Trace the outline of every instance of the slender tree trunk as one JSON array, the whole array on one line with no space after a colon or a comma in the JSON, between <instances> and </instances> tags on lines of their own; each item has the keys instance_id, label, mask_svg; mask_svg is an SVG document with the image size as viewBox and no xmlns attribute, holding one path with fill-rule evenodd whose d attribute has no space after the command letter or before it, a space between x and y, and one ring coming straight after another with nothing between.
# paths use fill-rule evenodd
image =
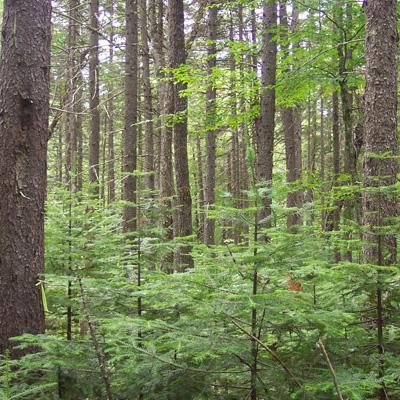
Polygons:
<instances>
[{"instance_id":1,"label":"slender tree trunk","mask_svg":"<svg viewBox=\"0 0 400 400\"><path fill-rule=\"evenodd\" d=\"M237 68L235 56L232 52L229 60L230 72L231 76L230 81L230 98L231 103L232 117L234 124L232 127L231 146L231 151L229 155L229 173L230 191L232 195L234 207L238 209L240 206L240 189L241 185L240 178L240 157L239 136L239 132L237 126L238 113L237 108L237 98L236 75ZM239 232L239 228L236 222L234 222L231 232L233 238L236 244L239 243L240 237ZM231 42L235 41L234 30L234 24L233 15L231 12L230 19L230 28L229 37Z\"/></svg>"},{"instance_id":2,"label":"slender tree trunk","mask_svg":"<svg viewBox=\"0 0 400 400\"><path fill-rule=\"evenodd\" d=\"M178 82L173 84L173 94L175 109L175 113L177 117L174 121L174 155L177 193L176 212L176 236L181 237L192 235L192 203L190 190L188 157L187 144L187 98L180 93L185 90L187 86L185 82ZM168 0L169 60L169 67L176 69L186 63L186 57L184 27L184 13L183 0ZM175 257L175 262L179 268L183 265L192 266L192 260L189 254L190 248L186 247L181 247L176 250Z\"/></svg>"},{"instance_id":3,"label":"slender tree trunk","mask_svg":"<svg viewBox=\"0 0 400 400\"><path fill-rule=\"evenodd\" d=\"M124 208L124 213L123 217L124 223L124 230L128 232L135 231L137 226L136 215L136 193L137 181L134 175L137 164L137 146L138 94L138 48L137 44L138 40L137 21L137 0L126 0L126 44L125 67L125 126L123 134L123 172L125 176L123 178L123 199L129 203Z\"/></svg>"},{"instance_id":4,"label":"slender tree trunk","mask_svg":"<svg viewBox=\"0 0 400 400\"><path fill-rule=\"evenodd\" d=\"M154 191L155 187L154 166L154 149L153 126L152 99L150 76L149 48L148 41L147 16L147 0L140 0L141 7L140 12L141 38L142 65L143 71L143 91L144 119L145 151L144 170L147 174L145 178L145 186L147 190Z\"/></svg>"},{"instance_id":5,"label":"slender tree trunk","mask_svg":"<svg viewBox=\"0 0 400 400\"><path fill-rule=\"evenodd\" d=\"M108 203L110 204L115 201L115 160L114 137L114 86L113 79L110 79L108 85L108 93L109 97L107 106L108 108L108 179ZM110 42L109 47L109 59L111 72L114 68L113 64L114 60L114 38L115 34L114 21L114 0L110 0L108 4L108 9L110 21L110 31L109 38Z\"/></svg>"},{"instance_id":6,"label":"slender tree trunk","mask_svg":"<svg viewBox=\"0 0 400 400\"><path fill-rule=\"evenodd\" d=\"M78 74L80 73L79 62L77 59L77 48L78 27L77 23L78 13L79 1L75 0L70 0L69 4L69 8L68 45L68 59L67 82L67 112L68 110L67 119L68 119L66 135L67 140L66 141L67 148L66 153L66 179L69 186L70 190L75 190L74 186L75 180L72 176L76 174L77 138L77 121L76 108L77 84Z\"/></svg>"},{"instance_id":7,"label":"slender tree trunk","mask_svg":"<svg viewBox=\"0 0 400 400\"><path fill-rule=\"evenodd\" d=\"M99 0L90 0L90 25L92 29L90 30L89 53L89 93L90 97L89 101L89 105L91 116L91 123L89 141L89 181L92 186L92 191L96 198L99 194L99 169L100 147L100 119L99 104L100 100L99 87L99 36L98 32L99 28Z\"/></svg>"},{"instance_id":8,"label":"slender tree trunk","mask_svg":"<svg viewBox=\"0 0 400 400\"><path fill-rule=\"evenodd\" d=\"M333 175L332 173L333 186L337 186L340 173L340 140L339 117L339 103L338 94L336 90L332 96L332 142L333 164ZM335 231L339 231L340 215L340 208L336 201L333 205L335 209L329 214L328 221L328 230ZM339 249L335 249L334 254L335 262L340 262L341 258Z\"/></svg>"},{"instance_id":9,"label":"slender tree trunk","mask_svg":"<svg viewBox=\"0 0 400 400\"><path fill-rule=\"evenodd\" d=\"M261 115L259 129L257 133L257 170L258 178L265 185L270 188L272 184L273 158L275 119L275 94L276 72L276 66L277 44L274 38L277 21L277 5L275 1L265 1L263 8L263 28L262 65L261 78L262 82L261 105ZM263 206L258 219L264 221L263 226L271 226L271 198L269 194L263 195Z\"/></svg>"},{"instance_id":10,"label":"slender tree trunk","mask_svg":"<svg viewBox=\"0 0 400 400\"><path fill-rule=\"evenodd\" d=\"M204 241L204 187L203 164L203 159L201 145L201 140L198 134L196 137L197 161L197 179L198 193L199 225L199 229L198 236L199 240Z\"/></svg>"},{"instance_id":11,"label":"slender tree trunk","mask_svg":"<svg viewBox=\"0 0 400 400\"><path fill-rule=\"evenodd\" d=\"M46 172L47 142L48 138L50 46L51 28L51 0L38 1L30 0L5 1L3 24L0 71L0 250L0 355L4 353L10 346L9 338L26 333L38 334L44 332L44 315L41 294L40 282L44 268L44 204L46 192ZM19 350L11 353L18 356L27 351Z\"/></svg>"},{"instance_id":12,"label":"slender tree trunk","mask_svg":"<svg viewBox=\"0 0 400 400\"><path fill-rule=\"evenodd\" d=\"M160 192L161 188L161 170L162 148L161 146L163 125L165 121L165 83L163 79L165 75L162 70L166 65L165 63L164 40L164 4L162 0L149 0L149 11L150 27L149 31L151 36L152 48L153 53L155 74L157 79L157 111L158 117L156 120L156 128L154 132L155 172L155 186Z\"/></svg>"},{"instance_id":13,"label":"slender tree trunk","mask_svg":"<svg viewBox=\"0 0 400 400\"><path fill-rule=\"evenodd\" d=\"M363 202L364 208L364 223L366 230L365 239L368 243L364 250L365 261L370 264L385 265L395 264L397 256L397 244L395 234L389 231L398 214L398 199L394 186L397 182L398 166L397 117L397 66L396 62L397 46L397 0L380 0L365 2L366 24L366 59L365 118L365 142L366 152L364 162L365 189ZM377 325L377 345L379 356L378 375L381 386L377 397L381 400L389 399L384 381L385 366L384 361L384 320L382 273L378 271L378 278L376 295Z\"/></svg>"},{"instance_id":14,"label":"slender tree trunk","mask_svg":"<svg viewBox=\"0 0 400 400\"><path fill-rule=\"evenodd\" d=\"M215 201L215 180L216 158L216 98L217 94L213 80L213 72L217 64L216 58L217 54L216 42L217 36L218 9L214 6L209 8L208 13L208 38L209 42L208 47L208 73L209 81L207 91L206 122L206 171L205 180L204 201L206 210L206 214L204 230L204 244L211 245L215 243L215 219L208 217L208 213L213 210Z\"/></svg>"},{"instance_id":15,"label":"slender tree trunk","mask_svg":"<svg viewBox=\"0 0 400 400\"><path fill-rule=\"evenodd\" d=\"M301 178L301 122L298 124L298 107L293 106L291 107L283 107L280 111L284 134L286 162L286 179L289 185ZM287 42L288 38L289 29L286 5L286 1L282 1L280 5L280 23L283 33L283 43ZM287 208L300 208L302 205L302 192L291 189L287 196ZM297 226L301 224L301 218L299 212L295 211L289 214L287 218L287 227L292 230ZM286 58L289 54L289 45L282 45ZM290 74L290 67L285 71Z\"/></svg>"}]
</instances>

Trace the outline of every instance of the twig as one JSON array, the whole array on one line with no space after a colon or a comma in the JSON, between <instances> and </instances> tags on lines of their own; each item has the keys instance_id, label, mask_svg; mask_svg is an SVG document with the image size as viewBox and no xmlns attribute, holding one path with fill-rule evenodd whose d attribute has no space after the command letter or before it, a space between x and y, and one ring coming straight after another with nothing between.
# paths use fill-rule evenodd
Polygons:
<instances>
[{"instance_id":1,"label":"twig","mask_svg":"<svg viewBox=\"0 0 400 400\"><path fill-rule=\"evenodd\" d=\"M265 344L258 338L248 331L239 325L236 321L232 320L232 322L237 328L248 336L253 340L255 341L271 355L274 360L278 362L287 374L291 377L298 387L302 389L303 390L305 390L303 386L292 372L284 362L278 355L275 351Z\"/></svg>"},{"instance_id":2,"label":"twig","mask_svg":"<svg viewBox=\"0 0 400 400\"><path fill-rule=\"evenodd\" d=\"M335 387L338 397L339 400L344 400L342 395L340 389L335 372L333 367L326 350L323 342L321 338L319 341L319 346L325 358Z\"/></svg>"},{"instance_id":3,"label":"twig","mask_svg":"<svg viewBox=\"0 0 400 400\"><path fill-rule=\"evenodd\" d=\"M92 342L98 362L101 375L105 388L108 400L113 400L113 398L111 386L105 358L99 343L97 339L95 327L92 322L90 316L88 304L86 299L86 295L80 274L78 269L77 273L77 277L79 284L81 297L82 299L82 304L85 315L85 318L88 324L89 329Z\"/></svg>"}]
</instances>

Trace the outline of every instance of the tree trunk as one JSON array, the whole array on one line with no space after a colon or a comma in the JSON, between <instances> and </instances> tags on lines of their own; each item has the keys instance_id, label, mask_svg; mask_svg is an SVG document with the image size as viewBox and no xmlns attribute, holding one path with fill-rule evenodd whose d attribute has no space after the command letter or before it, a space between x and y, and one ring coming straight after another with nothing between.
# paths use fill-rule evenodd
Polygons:
<instances>
[{"instance_id":1,"label":"tree trunk","mask_svg":"<svg viewBox=\"0 0 400 400\"><path fill-rule=\"evenodd\" d=\"M124 222L124 230L128 232L136 230L137 223L136 218L136 190L137 182L136 178L133 174L136 169L137 159L137 125L138 113L137 109L138 83L138 66L137 62L138 56L138 49L137 44L138 40L137 27L137 0L126 0L126 45L125 68L125 125L123 135L123 171L124 175L123 186L123 199L130 203L125 205L123 218Z\"/></svg>"},{"instance_id":2,"label":"tree trunk","mask_svg":"<svg viewBox=\"0 0 400 400\"><path fill-rule=\"evenodd\" d=\"M293 106L291 107L283 107L280 111L284 134L286 162L286 181L288 182L290 191L287 195L287 208L300 208L302 205L302 192L294 190L289 186L301 178L301 120L298 124L298 107ZM280 23L283 33L283 43L287 42L289 30L288 20L286 6L286 2L282 1L280 5ZM296 226L301 224L301 219L300 214L296 211L291 211L287 218L287 226L291 231ZM286 57L289 56L289 44L282 46ZM285 71L290 74L290 67Z\"/></svg>"},{"instance_id":3,"label":"tree trunk","mask_svg":"<svg viewBox=\"0 0 400 400\"><path fill-rule=\"evenodd\" d=\"M161 192L161 165L162 151L161 142L163 119L165 119L165 83L163 80L165 74L163 73L162 69L166 66L165 62L164 41L164 4L162 0L149 0L149 13L150 25L149 30L151 38L154 63L155 75L157 79L157 111L158 117L156 120L156 129L154 133L155 169L155 187Z\"/></svg>"},{"instance_id":4,"label":"tree trunk","mask_svg":"<svg viewBox=\"0 0 400 400\"><path fill-rule=\"evenodd\" d=\"M277 6L275 1L265 1L263 8L263 34L261 83L262 83L260 119L259 128L257 134L257 170L258 178L266 187L270 188L272 184L273 158L274 137L275 123L275 94L276 72L276 66L277 44L274 38L277 21ZM265 194L262 199L262 209L258 219L264 221L262 225L267 227L271 225L271 199L270 194Z\"/></svg>"},{"instance_id":5,"label":"tree trunk","mask_svg":"<svg viewBox=\"0 0 400 400\"><path fill-rule=\"evenodd\" d=\"M187 144L187 98L180 93L185 90L187 86L184 82L173 83L173 94L176 118L174 120L174 154L177 194L176 209L176 236L181 237L192 235L192 203L190 190L188 157ZM174 69L178 68L186 63L186 57L184 27L184 13L183 0L168 0L169 60L169 67ZM181 247L176 250L175 257L175 261L178 267L185 265L189 266L192 265L192 260L189 254L190 248L186 247Z\"/></svg>"},{"instance_id":6,"label":"tree trunk","mask_svg":"<svg viewBox=\"0 0 400 400\"><path fill-rule=\"evenodd\" d=\"M230 73L231 74L230 81L230 98L232 114L231 116L234 122L233 126L231 128L232 132L231 141L231 151L229 155L229 176L230 190L235 208L239 209L241 204L240 197L241 178L240 171L240 157L239 136L239 132L237 126L238 113L237 108L237 98L236 75L237 66L236 63L235 54L232 52L229 59ZM239 231L239 226L235 220L231 229L227 233L233 238L235 243L239 243L240 238ZM233 13L231 13L230 18L229 38L232 43L235 39L234 32L234 26Z\"/></svg>"},{"instance_id":7,"label":"tree trunk","mask_svg":"<svg viewBox=\"0 0 400 400\"><path fill-rule=\"evenodd\" d=\"M46 155L48 138L50 45L51 29L51 1L17 0L5 2L2 37L0 72L0 252L0 354L10 347L9 338L26 333L36 334L44 332L44 314L42 304L40 282L44 267L44 204L46 192ZM21 355L27 351L14 351L12 355Z\"/></svg>"},{"instance_id":8,"label":"tree trunk","mask_svg":"<svg viewBox=\"0 0 400 400\"><path fill-rule=\"evenodd\" d=\"M217 63L216 61L217 51L216 47L218 10L215 6L208 9L208 38L209 42L208 47L208 75L209 81L207 89L206 122L206 167L205 184L204 199L206 216L204 230L204 244L211 245L215 243L215 220L212 218L208 218L208 213L213 210L215 201L215 180L216 158L216 129L215 125L216 121L216 91L212 76Z\"/></svg>"},{"instance_id":9,"label":"tree trunk","mask_svg":"<svg viewBox=\"0 0 400 400\"><path fill-rule=\"evenodd\" d=\"M197 176L198 198L198 215L199 225L198 236L199 240L204 242L204 200L204 188L203 165L203 159L201 145L201 140L199 134L196 137L197 162Z\"/></svg>"},{"instance_id":10,"label":"tree trunk","mask_svg":"<svg viewBox=\"0 0 400 400\"><path fill-rule=\"evenodd\" d=\"M110 79L108 85L108 95L109 97L107 106L108 108L108 176L108 202L109 204L115 201L115 160L114 137L114 86L113 79ZM110 42L109 47L109 59L111 72L113 72L114 52L114 38L115 34L114 21L114 0L110 0L108 4L108 9L110 21L110 31L109 38Z\"/></svg>"},{"instance_id":11,"label":"tree trunk","mask_svg":"<svg viewBox=\"0 0 400 400\"><path fill-rule=\"evenodd\" d=\"M332 185L337 187L338 183L338 179L340 172L340 141L339 118L339 104L338 93L339 92L335 91L332 96L332 138L333 168ZM329 213L328 220L328 225L327 229L331 231L339 231L340 215L340 208L336 201L333 205L335 209ZM334 251L335 262L340 262L341 258L339 249L336 248Z\"/></svg>"},{"instance_id":12,"label":"tree trunk","mask_svg":"<svg viewBox=\"0 0 400 400\"><path fill-rule=\"evenodd\" d=\"M143 71L143 91L144 119L145 151L144 170L147 174L145 178L145 188L150 191L154 191L155 187L154 166L154 146L153 129L152 98L150 76L149 48L148 41L147 16L147 0L140 0L141 7L140 12L141 38L142 65Z\"/></svg>"},{"instance_id":13,"label":"tree trunk","mask_svg":"<svg viewBox=\"0 0 400 400\"><path fill-rule=\"evenodd\" d=\"M90 30L89 53L89 93L90 97L89 101L89 105L91 116L91 123L89 141L89 181L92 186L91 190L96 197L99 195L99 168L100 146L100 119L99 104L100 100L99 89L99 36L98 32L99 28L99 0L90 0Z\"/></svg>"},{"instance_id":14,"label":"tree trunk","mask_svg":"<svg viewBox=\"0 0 400 400\"><path fill-rule=\"evenodd\" d=\"M365 1L366 25L366 59L365 118L365 136L364 183L365 189L363 202L364 210L364 223L366 230L365 239L368 243L364 250L365 261L370 264L385 265L396 264L397 246L395 234L389 231L398 214L398 201L396 191L393 185L397 184L398 162L397 123L397 67L396 63L397 45L397 15L396 11L397 1L392 0ZM379 356L378 374L381 385L378 396L380 400L388 399L384 381L384 325L381 274L378 270L378 278L376 296L378 352Z\"/></svg>"}]
</instances>

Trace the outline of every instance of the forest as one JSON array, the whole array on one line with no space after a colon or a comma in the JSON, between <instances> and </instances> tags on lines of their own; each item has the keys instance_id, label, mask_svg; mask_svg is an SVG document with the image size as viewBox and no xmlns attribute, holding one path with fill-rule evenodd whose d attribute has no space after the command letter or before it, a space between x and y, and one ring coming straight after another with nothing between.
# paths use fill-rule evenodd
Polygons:
<instances>
[{"instance_id":1,"label":"forest","mask_svg":"<svg viewBox=\"0 0 400 400\"><path fill-rule=\"evenodd\" d=\"M398 261L400 175L398 141L398 3L393 0L0 0L1 40L0 77L0 400L400 400L400 265Z\"/></svg>"}]
</instances>

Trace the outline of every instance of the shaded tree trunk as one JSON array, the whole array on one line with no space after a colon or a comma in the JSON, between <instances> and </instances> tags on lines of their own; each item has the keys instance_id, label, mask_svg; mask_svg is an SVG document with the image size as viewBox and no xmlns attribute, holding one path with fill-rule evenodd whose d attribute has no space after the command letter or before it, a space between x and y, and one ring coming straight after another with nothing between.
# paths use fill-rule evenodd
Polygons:
<instances>
[{"instance_id":1,"label":"shaded tree trunk","mask_svg":"<svg viewBox=\"0 0 400 400\"><path fill-rule=\"evenodd\" d=\"M332 95L332 159L333 168L332 179L332 185L337 186L340 173L340 140L339 117L339 104L338 93L336 90ZM327 229L331 231L339 231L340 215L340 208L336 201L333 205L334 209L329 213L327 225ZM335 249L334 254L335 262L340 262L341 258L339 249Z\"/></svg>"},{"instance_id":2,"label":"shaded tree trunk","mask_svg":"<svg viewBox=\"0 0 400 400\"><path fill-rule=\"evenodd\" d=\"M137 109L138 105L138 48L137 44L138 40L137 21L137 0L126 0L126 45L125 68L125 125L123 135L123 171L124 175L123 186L123 199L129 203L124 208L123 218L125 231L135 231L137 226L136 215L136 194L137 180L134 174L137 163L137 127L138 113Z\"/></svg>"},{"instance_id":3,"label":"shaded tree trunk","mask_svg":"<svg viewBox=\"0 0 400 400\"><path fill-rule=\"evenodd\" d=\"M38 334L44 332L44 315L39 282L44 269L44 204L46 192L46 156L48 139L50 46L51 28L51 1L18 0L5 2L3 25L0 73L0 221L0 354L10 347L9 338L26 333ZM14 351L13 355L21 355L27 351Z\"/></svg>"},{"instance_id":4,"label":"shaded tree trunk","mask_svg":"<svg viewBox=\"0 0 400 400\"><path fill-rule=\"evenodd\" d=\"M215 201L215 180L216 158L216 98L217 94L213 80L213 72L217 64L216 56L217 56L216 42L217 36L217 27L218 9L214 6L209 8L208 13L208 38L209 42L208 47L208 66L207 70L209 79L207 90L206 121L206 168L204 198L206 216L204 228L204 244L211 245L215 243L215 220L212 218L208 218L208 213L213 210Z\"/></svg>"},{"instance_id":5,"label":"shaded tree trunk","mask_svg":"<svg viewBox=\"0 0 400 400\"><path fill-rule=\"evenodd\" d=\"M115 201L115 160L114 137L114 86L113 79L110 79L108 85L108 95L109 97L107 106L108 110L108 169L107 173L108 177L108 202L109 204ZM108 9L110 21L110 31L109 38L110 42L109 47L109 59L111 72L113 71L114 53L114 38L115 34L114 21L114 0L110 0L108 4Z\"/></svg>"},{"instance_id":6,"label":"shaded tree trunk","mask_svg":"<svg viewBox=\"0 0 400 400\"><path fill-rule=\"evenodd\" d=\"M289 185L297 181L301 178L302 165L301 154L301 120L299 124L298 107L295 106L291 107L283 107L280 111L284 134L286 162L286 179ZM302 192L291 188L287 196L287 208L300 208L302 205ZM280 5L280 22L283 32L283 41L287 43L289 30L286 4L284 0ZM295 211L289 214L287 218L287 226L290 230L297 225L301 225L301 218L299 212ZM286 57L289 55L289 45L287 44L282 46ZM290 67L285 71L290 74Z\"/></svg>"},{"instance_id":7,"label":"shaded tree trunk","mask_svg":"<svg viewBox=\"0 0 400 400\"><path fill-rule=\"evenodd\" d=\"M187 86L185 82L177 82L172 85L176 118L174 120L174 153L176 184L177 191L176 210L176 220L174 223L176 230L176 236L181 237L192 235L192 203L190 190L188 157L187 144L187 98L180 93L185 90ZM176 69L186 63L186 57L184 27L184 13L183 0L168 0L168 4L169 58L169 67ZM192 260L189 254L190 248L186 247L181 247L176 250L175 257L175 261L178 266L192 264Z\"/></svg>"},{"instance_id":8,"label":"shaded tree trunk","mask_svg":"<svg viewBox=\"0 0 400 400\"><path fill-rule=\"evenodd\" d=\"M257 170L258 178L266 187L271 187L272 183L273 161L274 135L275 125L275 112L276 108L275 103L276 65L277 44L274 38L277 21L277 6L275 1L265 1L263 8L263 34L261 83L262 85L261 99L260 122L257 134ZM269 194L265 194L262 199L263 205L259 216L259 220L264 220L263 226L271 226L271 198Z\"/></svg>"},{"instance_id":9,"label":"shaded tree trunk","mask_svg":"<svg viewBox=\"0 0 400 400\"><path fill-rule=\"evenodd\" d=\"M147 174L145 178L145 187L147 190L154 191L155 187L154 166L154 147L153 128L152 97L150 77L149 44L148 46L147 12L147 0L140 0L140 15L141 37L142 66L143 70L143 97L144 119L145 151L144 170Z\"/></svg>"},{"instance_id":10,"label":"shaded tree trunk","mask_svg":"<svg viewBox=\"0 0 400 400\"><path fill-rule=\"evenodd\" d=\"M196 137L197 162L197 175L198 197L198 215L199 225L198 236L199 240L204 241L204 187L203 164L203 159L201 145L201 140L198 134Z\"/></svg>"},{"instance_id":11,"label":"shaded tree trunk","mask_svg":"<svg viewBox=\"0 0 400 400\"><path fill-rule=\"evenodd\" d=\"M397 67L396 63L397 45L397 15L396 11L397 1L393 0L381 0L365 2L366 24L366 57L365 120L365 136L364 183L365 189L363 202L364 210L364 223L366 230L365 239L368 243L364 249L365 261L370 264L383 265L396 264L397 250L396 236L390 228L398 215L398 200L396 191L393 185L397 184L398 162L397 123ZM379 400L384 400L390 397L387 393L384 381L384 322L383 293L381 277L382 272L378 271L378 278L376 294L376 307L377 345L379 356L378 374L381 386L378 395Z\"/></svg>"},{"instance_id":12,"label":"shaded tree trunk","mask_svg":"<svg viewBox=\"0 0 400 400\"><path fill-rule=\"evenodd\" d=\"M231 74L230 81L230 99L232 112L231 116L234 122L233 126L231 128L232 132L231 139L231 151L229 155L229 176L230 190L235 208L239 209L241 204L240 197L241 178L240 171L240 156L239 135L239 131L237 127L238 112L237 107L237 98L236 75L237 66L236 63L235 54L231 53L229 60L230 74ZM240 238L238 225L235 220L233 224L232 229L227 232L234 240L236 244L239 243ZM234 25L233 13L231 13L230 17L229 38L232 43L235 39L234 32Z\"/></svg>"},{"instance_id":13,"label":"shaded tree trunk","mask_svg":"<svg viewBox=\"0 0 400 400\"><path fill-rule=\"evenodd\" d=\"M98 32L99 28L99 0L90 0L90 26L94 29L90 29L89 52L89 105L91 116L91 123L89 141L89 181L92 186L92 191L96 198L99 194L99 169L100 147L100 119L99 104L100 100L99 87L99 36Z\"/></svg>"}]
</instances>

